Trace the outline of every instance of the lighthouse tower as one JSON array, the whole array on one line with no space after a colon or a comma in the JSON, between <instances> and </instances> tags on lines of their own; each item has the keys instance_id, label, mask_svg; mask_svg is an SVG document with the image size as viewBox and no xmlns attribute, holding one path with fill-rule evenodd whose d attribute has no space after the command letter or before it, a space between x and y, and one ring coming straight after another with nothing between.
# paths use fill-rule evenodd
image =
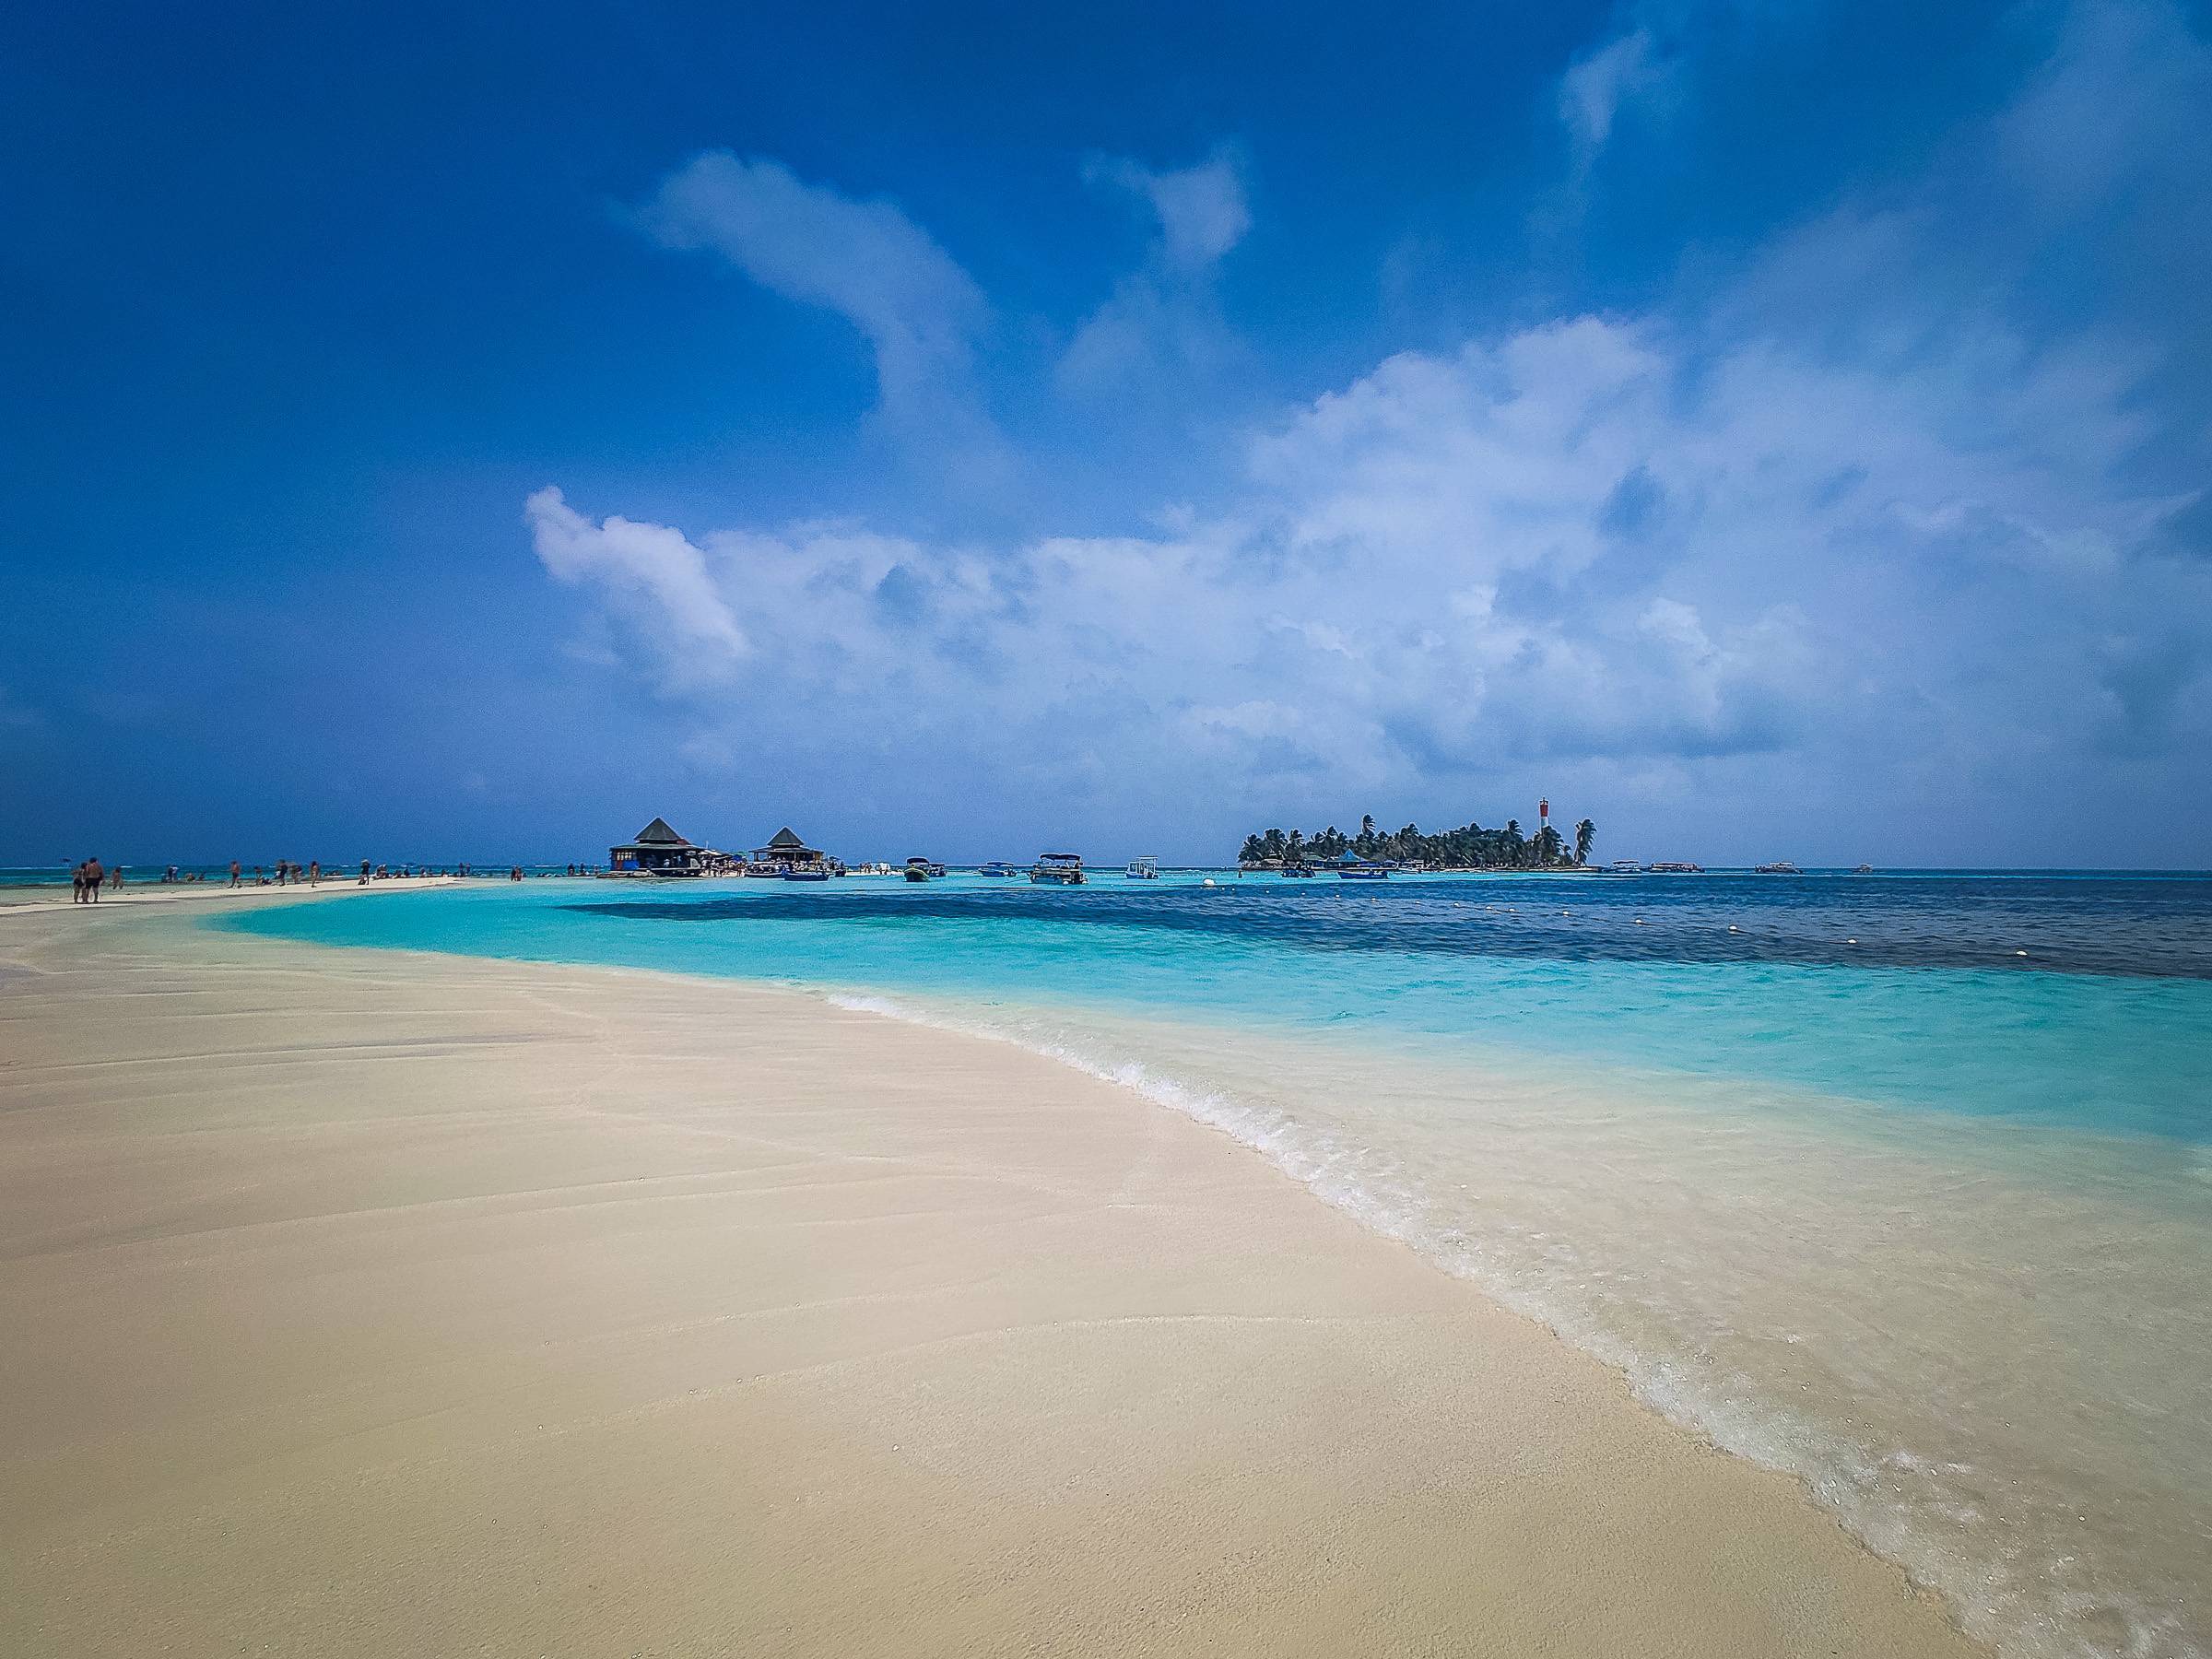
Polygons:
<instances>
[{"instance_id":1,"label":"lighthouse tower","mask_svg":"<svg viewBox=\"0 0 2212 1659\"><path fill-rule=\"evenodd\" d=\"M1548 825L1548 798L1542 798L1539 803L1539 824L1540 830Z\"/></svg>"}]
</instances>

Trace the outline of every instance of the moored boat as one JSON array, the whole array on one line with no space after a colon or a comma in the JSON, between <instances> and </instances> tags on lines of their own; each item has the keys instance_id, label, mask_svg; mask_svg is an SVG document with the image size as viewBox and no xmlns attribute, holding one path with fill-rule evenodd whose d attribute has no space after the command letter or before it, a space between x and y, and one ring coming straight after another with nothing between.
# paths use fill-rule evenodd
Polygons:
<instances>
[{"instance_id":1,"label":"moored boat","mask_svg":"<svg viewBox=\"0 0 2212 1659\"><path fill-rule=\"evenodd\" d=\"M1348 857L1337 865L1336 873L1340 879L1387 879L1391 873L1391 865L1385 862L1364 860Z\"/></svg>"},{"instance_id":2,"label":"moored boat","mask_svg":"<svg viewBox=\"0 0 2212 1659\"><path fill-rule=\"evenodd\" d=\"M1086 877L1080 854L1069 853L1043 853L1030 871L1030 877L1032 884L1053 885L1083 885Z\"/></svg>"},{"instance_id":3,"label":"moored boat","mask_svg":"<svg viewBox=\"0 0 2212 1659\"><path fill-rule=\"evenodd\" d=\"M1159 875L1156 859L1149 856L1140 856L1131 861L1124 869L1124 877L1129 879L1157 879Z\"/></svg>"},{"instance_id":4,"label":"moored boat","mask_svg":"<svg viewBox=\"0 0 2212 1659\"><path fill-rule=\"evenodd\" d=\"M904 879L912 883L922 883L932 879L932 862L920 855L908 857L903 867Z\"/></svg>"},{"instance_id":5,"label":"moored boat","mask_svg":"<svg viewBox=\"0 0 2212 1659\"><path fill-rule=\"evenodd\" d=\"M1804 872L1791 861L1783 860L1764 864L1755 866L1754 873L1765 875L1799 875Z\"/></svg>"},{"instance_id":6,"label":"moored boat","mask_svg":"<svg viewBox=\"0 0 2212 1659\"><path fill-rule=\"evenodd\" d=\"M1020 872L1017 866L999 861L992 861L978 866L977 874L982 877L998 878L1006 878L1018 876Z\"/></svg>"}]
</instances>

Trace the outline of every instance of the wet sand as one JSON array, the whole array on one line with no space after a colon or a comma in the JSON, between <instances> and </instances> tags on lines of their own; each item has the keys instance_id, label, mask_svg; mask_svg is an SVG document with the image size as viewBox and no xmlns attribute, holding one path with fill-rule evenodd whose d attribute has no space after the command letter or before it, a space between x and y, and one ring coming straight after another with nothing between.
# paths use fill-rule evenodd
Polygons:
<instances>
[{"instance_id":1,"label":"wet sand","mask_svg":"<svg viewBox=\"0 0 2212 1659\"><path fill-rule=\"evenodd\" d=\"M647 975L312 948L202 930L190 905L71 909L0 915L0 1651L15 1654L968 1654L972 1653L1976 1654L1931 1599L1855 1544L1790 1480L1716 1453L1643 1409L1613 1373L1321 1203L1253 1154L1170 1110L1018 1050L766 990Z\"/></svg>"}]
</instances>

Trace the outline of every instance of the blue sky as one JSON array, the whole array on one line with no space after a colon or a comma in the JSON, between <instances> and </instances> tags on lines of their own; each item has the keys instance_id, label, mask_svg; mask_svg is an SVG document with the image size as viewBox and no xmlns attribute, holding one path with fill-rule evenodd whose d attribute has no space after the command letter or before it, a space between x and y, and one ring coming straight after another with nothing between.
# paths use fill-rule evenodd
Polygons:
<instances>
[{"instance_id":1,"label":"blue sky","mask_svg":"<svg viewBox=\"0 0 2212 1659\"><path fill-rule=\"evenodd\" d=\"M1041 844L1217 859L1265 824L1530 822L1537 794L1600 823L1603 856L1946 863L2212 865L2212 20L2183 5L1652 4L1530 7L865 7L59 8L11 18L0 46L0 860L584 856L660 813L700 839L750 845L786 821L846 856L1025 856Z\"/></svg>"}]
</instances>

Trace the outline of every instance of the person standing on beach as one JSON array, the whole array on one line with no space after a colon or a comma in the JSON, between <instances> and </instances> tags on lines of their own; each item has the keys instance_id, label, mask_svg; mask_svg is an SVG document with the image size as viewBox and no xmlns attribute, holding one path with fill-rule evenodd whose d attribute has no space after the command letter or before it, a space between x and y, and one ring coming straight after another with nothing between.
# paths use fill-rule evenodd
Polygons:
<instances>
[{"instance_id":1,"label":"person standing on beach","mask_svg":"<svg viewBox=\"0 0 2212 1659\"><path fill-rule=\"evenodd\" d=\"M73 903L86 903L86 880L88 861L83 861L73 869Z\"/></svg>"},{"instance_id":2,"label":"person standing on beach","mask_svg":"<svg viewBox=\"0 0 2212 1659\"><path fill-rule=\"evenodd\" d=\"M309 883L310 887L319 886L321 868L319 861L311 861L308 868Z\"/></svg>"},{"instance_id":3,"label":"person standing on beach","mask_svg":"<svg viewBox=\"0 0 2212 1659\"><path fill-rule=\"evenodd\" d=\"M100 899L100 888L105 877L105 873L100 860L96 857L88 860L85 868L86 886L88 900L97 904Z\"/></svg>"},{"instance_id":4,"label":"person standing on beach","mask_svg":"<svg viewBox=\"0 0 2212 1659\"><path fill-rule=\"evenodd\" d=\"M371 861L365 859L360 862L359 872L359 885L367 886L370 880Z\"/></svg>"},{"instance_id":5,"label":"person standing on beach","mask_svg":"<svg viewBox=\"0 0 2212 1659\"><path fill-rule=\"evenodd\" d=\"M109 873L107 877L109 885L119 891L124 884L124 872L122 866L117 866Z\"/></svg>"},{"instance_id":6,"label":"person standing on beach","mask_svg":"<svg viewBox=\"0 0 2212 1659\"><path fill-rule=\"evenodd\" d=\"M241 868L240 861L232 860L229 865L229 887L235 888L241 885Z\"/></svg>"}]
</instances>

